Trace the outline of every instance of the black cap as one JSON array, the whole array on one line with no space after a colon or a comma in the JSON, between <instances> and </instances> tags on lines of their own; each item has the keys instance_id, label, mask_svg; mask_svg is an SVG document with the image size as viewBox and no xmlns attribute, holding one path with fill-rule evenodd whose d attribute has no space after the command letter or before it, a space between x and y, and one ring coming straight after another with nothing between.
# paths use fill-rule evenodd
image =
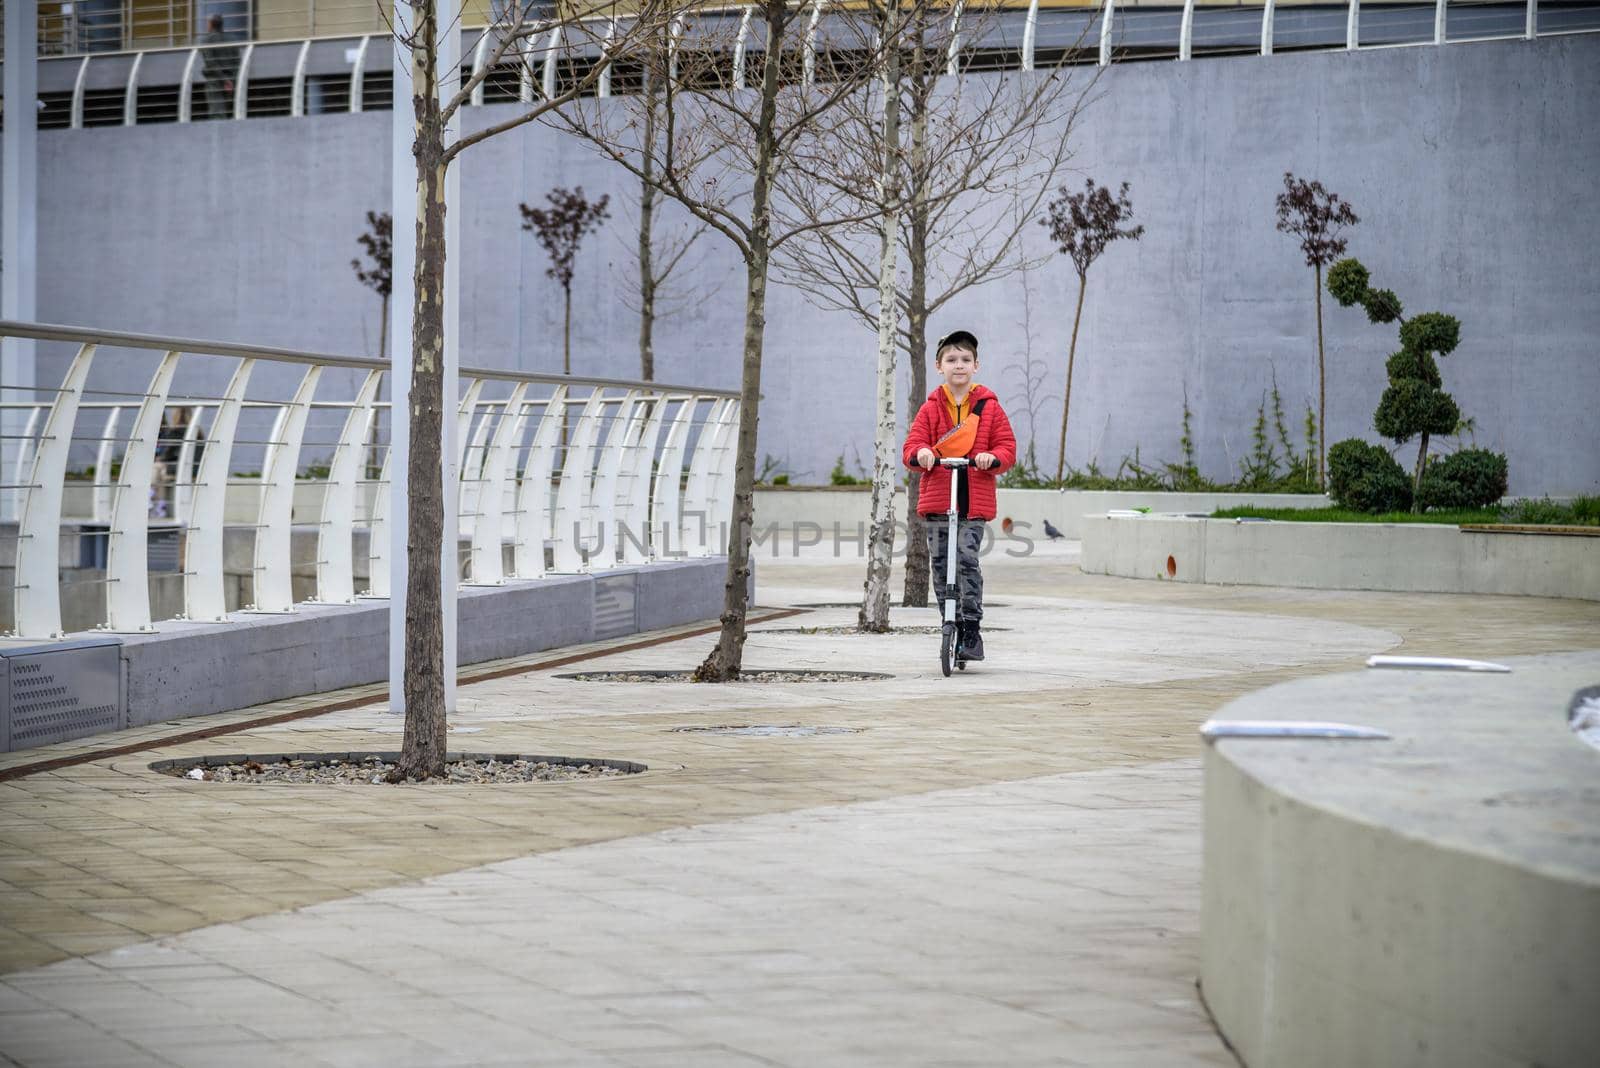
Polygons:
<instances>
[{"instance_id":1,"label":"black cap","mask_svg":"<svg viewBox=\"0 0 1600 1068\"><path fill-rule=\"evenodd\" d=\"M935 353L936 359L945 347L952 345L970 349L976 357L978 349L978 340L974 334L965 330L956 330L940 338L935 347Z\"/></svg>"}]
</instances>

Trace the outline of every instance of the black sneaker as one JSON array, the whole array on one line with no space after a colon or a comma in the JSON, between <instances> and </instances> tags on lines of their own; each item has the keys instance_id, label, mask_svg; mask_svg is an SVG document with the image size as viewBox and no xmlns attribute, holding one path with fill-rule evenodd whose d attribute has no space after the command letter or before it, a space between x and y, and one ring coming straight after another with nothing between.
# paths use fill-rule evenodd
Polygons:
<instances>
[{"instance_id":1,"label":"black sneaker","mask_svg":"<svg viewBox=\"0 0 1600 1068\"><path fill-rule=\"evenodd\" d=\"M961 659L972 661L980 661L984 659L984 652L979 623L971 621L964 621L961 625L960 652Z\"/></svg>"}]
</instances>

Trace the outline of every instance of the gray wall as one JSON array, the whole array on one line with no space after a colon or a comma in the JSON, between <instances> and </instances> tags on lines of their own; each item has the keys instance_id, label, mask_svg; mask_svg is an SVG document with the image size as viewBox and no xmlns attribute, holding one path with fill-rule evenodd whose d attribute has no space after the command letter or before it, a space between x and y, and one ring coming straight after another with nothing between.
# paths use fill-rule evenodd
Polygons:
<instances>
[{"instance_id":1,"label":"gray wall","mask_svg":"<svg viewBox=\"0 0 1600 1068\"><path fill-rule=\"evenodd\" d=\"M1553 39L1113 66L1078 130L1073 181L1129 182L1144 241L1115 245L1092 271L1075 376L1069 463L1112 467L1138 445L1145 461L1177 458L1181 403L1187 389L1203 472L1226 478L1248 451L1255 409L1275 373L1294 429L1316 389L1312 276L1291 238L1274 232L1273 202L1285 170L1324 181L1362 214L1349 248L1413 311L1444 309L1462 319L1463 345L1443 366L1447 386L1477 423L1477 443L1510 453L1513 493L1559 495L1600 490L1600 434L1594 422L1600 328L1600 219L1588 207L1600 168L1600 35ZM42 133L39 316L49 321L375 354L378 302L349 269L365 211L387 203L388 113ZM559 370L561 302L536 243L519 229L516 207L560 183L627 199L631 185L577 141L529 126L473 149L464 159L463 363ZM770 295L760 448L801 478L822 479L837 457L870 459L873 333L843 314L819 311L782 285ZM695 259L692 285L705 295L658 329L658 378L720 386L737 385L743 273L726 242L712 235ZM580 256L574 369L599 375L636 376L637 317L618 301L631 284L629 222L621 212ZM1328 303L1329 442L1370 430L1395 332ZM984 340L982 372L1018 418L1023 282L1015 278L966 293L931 325L934 333L967 326ZM1033 350L1054 366L1037 430L1040 459L1052 464L1076 277L1059 256L1026 281L1034 287ZM64 354L45 346L40 381L59 378ZM469 112L469 125L503 117L502 106Z\"/></svg>"}]
</instances>

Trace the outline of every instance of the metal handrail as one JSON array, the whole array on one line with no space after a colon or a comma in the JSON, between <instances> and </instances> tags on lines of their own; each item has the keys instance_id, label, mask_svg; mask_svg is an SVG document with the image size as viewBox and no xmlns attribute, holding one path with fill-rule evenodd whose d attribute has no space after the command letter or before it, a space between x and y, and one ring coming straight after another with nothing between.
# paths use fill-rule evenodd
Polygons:
<instances>
[{"instance_id":1,"label":"metal handrail","mask_svg":"<svg viewBox=\"0 0 1600 1068\"><path fill-rule=\"evenodd\" d=\"M142 632L153 629L147 553L150 529L170 517L184 537L184 619L227 622L223 528L251 529L256 611L293 612L292 529L297 521L317 526L315 602L346 605L357 600L351 544L357 528L368 529L369 597L403 587L403 566L391 558L390 496L404 494L404 469L390 475L391 445L379 431L393 406L376 400L382 376L394 370L390 361L352 355L0 319L0 336L78 344L60 385L43 387L38 401L0 401L0 411L28 413L19 446L6 449L0 501L17 500L16 554L11 614L18 637L47 640L62 633L60 537L86 519L105 544L105 629ZM559 572L600 571L677 555L712 556L720 544L698 516L730 517L740 392L655 382L467 367L457 371L463 392L446 398L455 444L443 459L461 498L449 524L469 542L470 585L543 577L548 548ZM161 354L150 383L120 404L85 400L94 361L129 348ZM184 356L236 360L226 392L214 399L177 396L170 388ZM251 400L244 395L257 361L304 366L292 400ZM327 368L365 370L353 399L316 400ZM262 446L260 478L245 483L227 477L238 446ZM312 440L332 447L327 475L310 481L297 477ZM247 502L253 522L227 523L230 485L258 487ZM70 451L93 445L96 479L69 479ZM344 413L332 443L311 427L313 407ZM275 411L271 432L237 433L245 410ZM321 488L319 515L296 514L296 493L307 484ZM484 396L489 380L509 384L509 397ZM77 434L79 412L88 408L101 417ZM84 509L69 521L63 508L69 499ZM188 413L184 423L166 423L171 410ZM0 383L0 388L25 393L27 385ZM513 550L510 570L502 563L506 544Z\"/></svg>"},{"instance_id":2,"label":"metal handrail","mask_svg":"<svg viewBox=\"0 0 1600 1068\"><path fill-rule=\"evenodd\" d=\"M0 319L0 336L188 353L275 361L309 365L332 366L386 372L392 368L392 361L348 355L312 352L276 347L184 338ZM629 379L592 377L460 366L459 376L546 385L574 384L669 393L692 393L704 396L737 397L740 391Z\"/></svg>"}]
</instances>

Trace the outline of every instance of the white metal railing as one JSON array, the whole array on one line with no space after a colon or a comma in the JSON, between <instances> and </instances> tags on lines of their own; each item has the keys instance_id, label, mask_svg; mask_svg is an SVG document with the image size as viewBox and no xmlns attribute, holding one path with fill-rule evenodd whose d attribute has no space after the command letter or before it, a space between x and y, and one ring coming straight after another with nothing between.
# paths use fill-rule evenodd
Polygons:
<instances>
[{"instance_id":1,"label":"white metal railing","mask_svg":"<svg viewBox=\"0 0 1600 1068\"><path fill-rule=\"evenodd\" d=\"M1172 58L1183 61L1206 55L1373 48L1600 32L1600 0L1344 0L1339 3L1196 0L1087 0L1068 6L1049 0L1026 0L996 8L950 0L947 69L953 74L979 59L983 69L1028 69L1061 59L1105 65L1131 59ZM211 39L201 30L182 40L156 34L130 39L137 52L84 50L46 57L46 65L66 64L64 72L41 81L41 126L69 128L274 115L294 116L389 107L388 92L374 80L388 77L392 54L386 25L328 21L331 9L313 5L310 30L287 15L263 24L267 9L241 0L224 42ZM608 15L591 40L577 41L557 24L531 41L515 83L481 81L470 101L475 105L555 93L565 59L592 57L596 42L616 36L615 20ZM712 5L703 10L739 20L700 43L731 51L733 83L742 86L753 7ZM491 53L490 12L486 7L465 19L463 54L474 73L482 69ZM813 77L826 4L795 0L809 7L799 42L804 79ZM596 91L610 95L611 77L601 78ZM674 25L674 48L684 30ZM41 50L49 44L42 23Z\"/></svg>"},{"instance_id":2,"label":"white metal railing","mask_svg":"<svg viewBox=\"0 0 1600 1068\"><path fill-rule=\"evenodd\" d=\"M41 392L49 398L4 400L22 432L7 440L0 485L13 520L0 526L0 564L11 561L11 634L45 640L63 635L62 583L104 584L99 628L119 632L152 631L150 551L152 530L178 539L183 608L168 617L225 623L239 611L289 612L302 600L335 605L388 595L396 580L389 569L387 406L380 398L389 364L366 358L0 321L0 335L77 345L58 387L0 386L6 397ZM467 546L460 580L473 586L535 580L553 572L585 572L723 552L731 509L738 406L735 392L642 382L463 368L456 413L460 452L460 539ZM225 531L246 535L253 601L230 612ZM315 527L314 580L309 598L295 593L295 525ZM252 382L287 372L297 379L289 396L251 396ZM226 372L229 384L221 394L182 392L173 385L187 378L218 382ZM369 586L358 592L354 545L366 527ZM109 359L118 384L138 377L139 389L90 388ZM62 566L63 543L90 557L93 567ZM259 477L231 470L259 462ZM74 458L93 464L72 472Z\"/></svg>"}]
</instances>

